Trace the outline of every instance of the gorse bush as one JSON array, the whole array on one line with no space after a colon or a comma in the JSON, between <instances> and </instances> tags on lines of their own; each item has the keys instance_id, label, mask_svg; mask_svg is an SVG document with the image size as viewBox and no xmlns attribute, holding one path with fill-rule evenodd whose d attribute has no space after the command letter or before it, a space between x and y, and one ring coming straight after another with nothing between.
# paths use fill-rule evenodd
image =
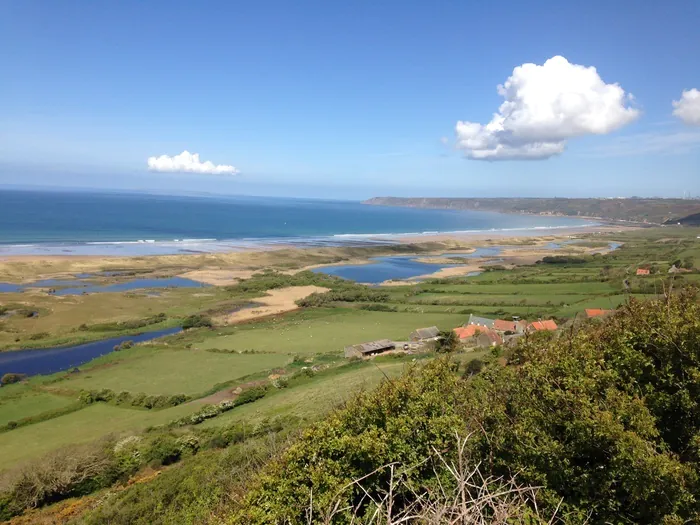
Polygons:
<instances>
[{"instance_id":1,"label":"gorse bush","mask_svg":"<svg viewBox=\"0 0 700 525\"><path fill-rule=\"evenodd\" d=\"M267 467L233 509L235 523L306 523L309 512L318 517L333 515L333 523L367 522L393 482L393 508L398 514L414 505L418 494L439 492L451 483L436 463L437 456L450 463L464 456L488 478L506 480L516 478L521 485L540 488L530 506L562 523L637 523L664 524L697 522L700 518L699 448L700 436L700 309L693 294L684 292L662 301L630 302L608 321L557 337L527 337L508 357L510 364L491 358L476 375L457 376L448 358L435 360L350 401L345 407L307 430L300 440ZM454 445L454 435L471 436L465 450L459 453ZM400 477L400 483L391 480L394 474Z\"/></svg>"}]
</instances>

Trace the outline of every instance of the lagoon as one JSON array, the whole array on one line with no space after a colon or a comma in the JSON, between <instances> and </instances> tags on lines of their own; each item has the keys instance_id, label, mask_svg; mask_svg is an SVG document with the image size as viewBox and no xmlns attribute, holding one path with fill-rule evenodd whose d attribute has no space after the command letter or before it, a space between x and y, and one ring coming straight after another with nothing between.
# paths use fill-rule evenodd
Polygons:
<instances>
[{"instance_id":1,"label":"lagoon","mask_svg":"<svg viewBox=\"0 0 700 525\"><path fill-rule=\"evenodd\" d=\"M165 329L106 339L77 345L42 349L32 349L0 352L0 377L7 373L17 373L31 376L40 374L45 375L67 370L80 366L98 357L112 352L115 346L127 341L138 343L181 332L181 327L172 327Z\"/></svg>"}]
</instances>

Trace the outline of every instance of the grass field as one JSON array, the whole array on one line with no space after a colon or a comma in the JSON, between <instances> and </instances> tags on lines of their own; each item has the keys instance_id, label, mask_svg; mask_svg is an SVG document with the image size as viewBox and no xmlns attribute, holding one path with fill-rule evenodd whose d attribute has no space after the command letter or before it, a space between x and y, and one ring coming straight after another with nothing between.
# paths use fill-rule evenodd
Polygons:
<instances>
[{"instance_id":1,"label":"grass field","mask_svg":"<svg viewBox=\"0 0 700 525\"><path fill-rule=\"evenodd\" d=\"M361 390L374 388L382 379L399 375L407 366L406 362L384 362L369 366L352 367L348 370L340 370L336 373L325 374L312 379L307 383L288 389L278 390L255 403L242 406L217 418L205 422L203 426L225 426L234 422L245 421L254 423L266 418L281 416L295 416L305 419L315 419L319 415L339 405Z\"/></svg>"},{"instance_id":2,"label":"grass field","mask_svg":"<svg viewBox=\"0 0 700 525\"><path fill-rule=\"evenodd\" d=\"M11 421L17 421L21 419L38 415L42 413L66 407L76 402L76 400L65 396L59 396L41 392L32 392L24 396L5 399L0 398L0 427Z\"/></svg>"},{"instance_id":3,"label":"grass field","mask_svg":"<svg viewBox=\"0 0 700 525\"><path fill-rule=\"evenodd\" d=\"M290 357L282 354L235 354L215 353L198 350L178 349L163 349L154 351L147 348L136 346L120 359L102 367L98 366L78 374L72 374L60 384L61 388L80 390L110 389L116 392L127 391L134 393L143 392L150 395L167 394L184 394L191 395L204 392L216 384L283 366L286 362L290 361Z\"/></svg>"},{"instance_id":4,"label":"grass field","mask_svg":"<svg viewBox=\"0 0 700 525\"><path fill-rule=\"evenodd\" d=\"M22 462L39 456L64 445L85 443L113 433L136 432L153 425L164 424L194 411L195 407L188 405L182 405L164 410L152 411L121 408L103 404L95 404L78 411L50 420L37 423L0 434L0 470L10 467Z\"/></svg>"},{"instance_id":5,"label":"grass field","mask_svg":"<svg viewBox=\"0 0 700 525\"><path fill-rule=\"evenodd\" d=\"M450 329L466 322L464 315L371 312L352 309L338 310L320 309L310 314L305 313L290 316L274 322L268 321L261 326L255 325L242 326L236 329L231 334L207 339L195 345L202 349L211 348L245 350L249 349L282 353L309 354L341 351L348 345L384 338L400 340L407 340L410 333L417 328L435 325L442 329Z\"/></svg>"}]
</instances>

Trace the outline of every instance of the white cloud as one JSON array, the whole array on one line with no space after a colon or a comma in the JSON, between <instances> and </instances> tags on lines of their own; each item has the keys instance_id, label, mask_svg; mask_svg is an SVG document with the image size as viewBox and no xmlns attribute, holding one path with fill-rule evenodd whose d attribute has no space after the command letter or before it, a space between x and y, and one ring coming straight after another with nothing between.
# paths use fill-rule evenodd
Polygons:
<instances>
[{"instance_id":1,"label":"white cloud","mask_svg":"<svg viewBox=\"0 0 700 525\"><path fill-rule=\"evenodd\" d=\"M689 90L684 90L679 101L673 101L673 105L674 109L673 114L687 124L692 125L700 125L700 90L694 88Z\"/></svg>"},{"instance_id":2,"label":"white cloud","mask_svg":"<svg viewBox=\"0 0 700 525\"><path fill-rule=\"evenodd\" d=\"M584 135L610 133L635 120L640 114L639 110L628 105L634 99L617 84L606 84L594 68L569 63L564 57L554 56L541 65L529 63L516 67L504 84L498 86L498 93L505 99L489 123L485 125L467 121L458 121L455 128L458 148L464 150L467 157L482 160L544 159L563 152L568 139Z\"/></svg>"},{"instance_id":3,"label":"white cloud","mask_svg":"<svg viewBox=\"0 0 700 525\"><path fill-rule=\"evenodd\" d=\"M199 154L192 154L185 150L181 154L173 156L163 155L156 157L148 157L148 170L162 172L183 172L209 174L224 174L235 175L240 171L232 165L216 165L209 161L200 161Z\"/></svg>"}]
</instances>

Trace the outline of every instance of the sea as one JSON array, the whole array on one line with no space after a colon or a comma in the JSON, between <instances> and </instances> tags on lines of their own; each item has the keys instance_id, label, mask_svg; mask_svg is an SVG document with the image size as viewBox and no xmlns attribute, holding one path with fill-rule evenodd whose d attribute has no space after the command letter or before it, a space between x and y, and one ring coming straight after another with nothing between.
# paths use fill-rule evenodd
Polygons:
<instances>
[{"instance_id":1,"label":"sea","mask_svg":"<svg viewBox=\"0 0 700 525\"><path fill-rule=\"evenodd\" d=\"M219 252L280 245L317 246L334 246L392 243L402 236L457 232L511 232L515 235L531 233L535 230L584 227L593 223L575 218L520 215L461 210L438 210L364 205L359 202L328 200L236 196L181 196L129 193L0 190L0 255L151 255Z\"/></svg>"}]
</instances>

